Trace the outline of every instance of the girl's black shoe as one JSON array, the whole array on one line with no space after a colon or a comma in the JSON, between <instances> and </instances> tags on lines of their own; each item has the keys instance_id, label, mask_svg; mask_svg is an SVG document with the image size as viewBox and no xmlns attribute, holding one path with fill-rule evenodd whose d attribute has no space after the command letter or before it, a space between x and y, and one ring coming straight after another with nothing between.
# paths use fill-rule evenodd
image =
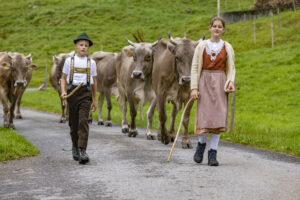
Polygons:
<instances>
[{"instance_id":1,"label":"girl's black shoe","mask_svg":"<svg viewBox=\"0 0 300 200\"><path fill-rule=\"evenodd\" d=\"M194 161L197 163L201 163L203 160L203 155L206 147L206 143L201 144L199 141L197 147L195 154L194 155Z\"/></svg>"},{"instance_id":2,"label":"girl's black shoe","mask_svg":"<svg viewBox=\"0 0 300 200\"><path fill-rule=\"evenodd\" d=\"M217 151L213 149L210 149L208 152L208 165L213 166L218 166L219 164L216 158L217 156Z\"/></svg>"}]
</instances>

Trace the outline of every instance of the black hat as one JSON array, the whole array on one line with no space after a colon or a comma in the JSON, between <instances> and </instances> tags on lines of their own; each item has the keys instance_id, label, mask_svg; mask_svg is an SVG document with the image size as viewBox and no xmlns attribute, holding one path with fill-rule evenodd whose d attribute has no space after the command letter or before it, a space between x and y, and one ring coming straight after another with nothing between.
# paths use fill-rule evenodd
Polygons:
<instances>
[{"instance_id":1,"label":"black hat","mask_svg":"<svg viewBox=\"0 0 300 200\"><path fill-rule=\"evenodd\" d=\"M91 41L86 33L84 33L80 34L77 38L77 39L74 40L74 44L75 44L80 40L85 40L89 41L89 46L92 46L93 44L93 42Z\"/></svg>"}]
</instances>

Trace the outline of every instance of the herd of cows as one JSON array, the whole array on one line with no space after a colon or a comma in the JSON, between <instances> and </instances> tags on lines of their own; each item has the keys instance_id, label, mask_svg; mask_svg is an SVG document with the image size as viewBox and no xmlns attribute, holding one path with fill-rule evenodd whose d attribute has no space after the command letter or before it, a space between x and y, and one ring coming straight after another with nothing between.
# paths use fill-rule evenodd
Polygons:
<instances>
[{"instance_id":1,"label":"herd of cows","mask_svg":"<svg viewBox=\"0 0 300 200\"><path fill-rule=\"evenodd\" d=\"M129 46L122 48L121 53L113 53L100 51L93 53L90 57L95 60L97 67L97 74L99 97L99 104L98 125L104 125L102 114L102 107L105 97L107 101L108 116L105 125L111 127L111 114L112 104L110 98L112 94L116 96L122 112L122 133L128 133L128 137L135 137L137 133L135 120L139 106L142 108L148 101L150 104L147 114L147 139L155 139L155 135L152 130L152 121L155 108L157 108L159 115L159 127L157 137L163 144L167 144L175 139L175 119L178 112L187 102L190 97L190 89L191 65L195 48L200 41L195 41L185 38L173 38L169 33L169 39L160 39L153 43L142 42L138 43L134 43L128 40ZM14 128L13 117L22 118L19 108L22 96L32 77L32 71L38 67L32 64L32 55L25 56L19 53L4 52L0 52L0 98L3 106L4 120L4 127L10 128ZM50 75L50 83L60 96L60 80L65 59L74 55L75 52L53 55L53 66ZM192 148L188 132L189 115L193 105L191 103L185 114L183 122L184 130L182 140L182 148ZM171 123L169 131L167 131L166 124L167 117L166 106L166 102L171 102L173 106L171 116ZM60 122L66 122L68 116L67 105L61 100L62 112ZM126 115L127 111L127 105L129 105L131 120L129 125ZM14 113L16 103L17 107L16 116Z\"/></svg>"}]
</instances>

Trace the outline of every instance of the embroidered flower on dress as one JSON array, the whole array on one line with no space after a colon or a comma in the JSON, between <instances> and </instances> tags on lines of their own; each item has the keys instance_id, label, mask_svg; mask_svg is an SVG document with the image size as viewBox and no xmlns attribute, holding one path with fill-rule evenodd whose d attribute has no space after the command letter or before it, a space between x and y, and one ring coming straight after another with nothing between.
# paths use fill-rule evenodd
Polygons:
<instances>
[{"instance_id":1,"label":"embroidered flower on dress","mask_svg":"<svg viewBox=\"0 0 300 200\"><path fill-rule=\"evenodd\" d=\"M207 54L210 55L210 58L212 61L216 59L217 56L221 51L224 45L224 41L220 39L220 41L218 42L212 42L209 40L207 40L206 51Z\"/></svg>"}]
</instances>

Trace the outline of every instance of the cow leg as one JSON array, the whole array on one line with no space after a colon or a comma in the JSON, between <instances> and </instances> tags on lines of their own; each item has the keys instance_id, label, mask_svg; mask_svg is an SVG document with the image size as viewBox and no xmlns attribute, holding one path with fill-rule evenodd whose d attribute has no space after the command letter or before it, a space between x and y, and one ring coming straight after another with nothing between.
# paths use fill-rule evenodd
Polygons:
<instances>
[{"instance_id":1,"label":"cow leg","mask_svg":"<svg viewBox=\"0 0 300 200\"><path fill-rule=\"evenodd\" d=\"M112 106L111 97L111 92L109 91L104 94L106 95L107 107L108 113L105 126L109 126L110 127L112 126L111 115Z\"/></svg>"},{"instance_id":2,"label":"cow leg","mask_svg":"<svg viewBox=\"0 0 300 200\"><path fill-rule=\"evenodd\" d=\"M162 143L167 145L170 141L169 135L168 135L165 124L167 119L166 108L165 101L164 97L161 97L164 95L161 95L158 99L157 104L158 102L158 110L160 123L159 126L158 139L160 138ZM160 93L158 94L163 94L164 93Z\"/></svg>"},{"instance_id":3,"label":"cow leg","mask_svg":"<svg viewBox=\"0 0 300 200\"><path fill-rule=\"evenodd\" d=\"M9 115L9 128L15 129L15 127L13 123L14 113L16 102L16 98L14 97L12 97L12 101L10 106Z\"/></svg>"},{"instance_id":4,"label":"cow leg","mask_svg":"<svg viewBox=\"0 0 300 200\"><path fill-rule=\"evenodd\" d=\"M98 118L97 122L98 120L98 125L104 125L103 119L102 116L102 109L104 101L104 93L102 92L101 91L98 99Z\"/></svg>"},{"instance_id":5,"label":"cow leg","mask_svg":"<svg viewBox=\"0 0 300 200\"><path fill-rule=\"evenodd\" d=\"M154 98L151 103L150 107L148 108L147 115L148 122L147 131L146 136L147 134L147 139L150 140L154 140L156 139L152 129L152 123L155 109L157 101L156 102L156 98Z\"/></svg>"},{"instance_id":6,"label":"cow leg","mask_svg":"<svg viewBox=\"0 0 300 200\"><path fill-rule=\"evenodd\" d=\"M62 113L61 118L59 122L61 123L65 123L66 121L66 116L65 115L66 109L67 105L66 107L67 101L66 100L62 100L61 98L61 103Z\"/></svg>"},{"instance_id":7,"label":"cow leg","mask_svg":"<svg viewBox=\"0 0 300 200\"><path fill-rule=\"evenodd\" d=\"M9 128L9 107L8 100L4 91L5 90L0 90L0 97L2 104L4 116L4 126L5 128Z\"/></svg>"},{"instance_id":8,"label":"cow leg","mask_svg":"<svg viewBox=\"0 0 300 200\"><path fill-rule=\"evenodd\" d=\"M121 95L119 97L119 102L120 108L122 112L122 133L124 133L124 134L129 132L128 124L127 115L126 117L127 111L127 105L126 101L125 96Z\"/></svg>"},{"instance_id":9,"label":"cow leg","mask_svg":"<svg viewBox=\"0 0 300 200\"><path fill-rule=\"evenodd\" d=\"M191 149L193 148L191 143L188 131L188 128L190 113L193 106L193 102L191 102L188 106L184 115L183 123L184 131L182 138L182 148L185 149ZM186 103L185 104L186 106Z\"/></svg>"},{"instance_id":10,"label":"cow leg","mask_svg":"<svg viewBox=\"0 0 300 200\"><path fill-rule=\"evenodd\" d=\"M136 125L135 121L137 113L138 103L139 102L135 102L134 97L129 97L128 100L130 111L131 118L131 122L129 131L128 135L129 137L133 136L131 137L136 137L138 133L136 129Z\"/></svg>"},{"instance_id":11,"label":"cow leg","mask_svg":"<svg viewBox=\"0 0 300 200\"><path fill-rule=\"evenodd\" d=\"M175 137L175 122L178 111L176 104L173 103L172 111L171 116L171 121L169 135L172 143L173 141L174 143Z\"/></svg>"},{"instance_id":12,"label":"cow leg","mask_svg":"<svg viewBox=\"0 0 300 200\"><path fill-rule=\"evenodd\" d=\"M22 119L22 116L20 110L20 106L22 97L24 93L25 89L20 93L20 94L17 99L17 109L16 107L17 111L16 109L16 116L15 114L16 119Z\"/></svg>"}]
</instances>

